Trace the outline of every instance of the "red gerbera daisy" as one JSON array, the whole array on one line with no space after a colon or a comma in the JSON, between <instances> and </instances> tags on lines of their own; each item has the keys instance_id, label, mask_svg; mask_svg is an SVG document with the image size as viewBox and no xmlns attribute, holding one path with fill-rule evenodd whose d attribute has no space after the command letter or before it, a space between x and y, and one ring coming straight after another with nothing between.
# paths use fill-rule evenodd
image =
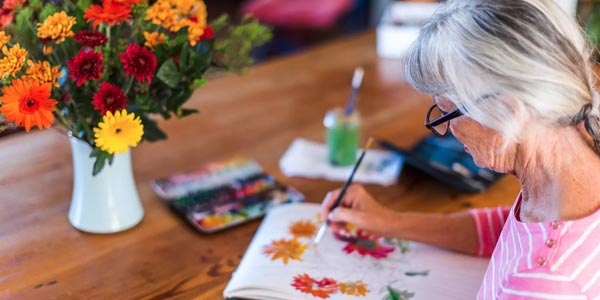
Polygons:
<instances>
[{"instance_id":1,"label":"red gerbera daisy","mask_svg":"<svg viewBox=\"0 0 600 300\"><path fill-rule=\"evenodd\" d=\"M95 110L101 110L101 114L104 115L108 111L112 112L113 114L117 111L126 108L127 104L127 98L124 92L118 87L109 83L103 82L100 86L98 91L94 94L92 103L95 107L94 106Z\"/></svg>"},{"instance_id":2,"label":"red gerbera daisy","mask_svg":"<svg viewBox=\"0 0 600 300\"><path fill-rule=\"evenodd\" d=\"M96 46L101 46L107 43L107 38L103 33L96 31L92 31L82 30L74 36L74 39L81 44L82 44L88 47L92 48Z\"/></svg>"},{"instance_id":3,"label":"red gerbera daisy","mask_svg":"<svg viewBox=\"0 0 600 300\"><path fill-rule=\"evenodd\" d=\"M155 55L151 51L146 48L136 44L131 44L126 47L126 52L119 54L125 70L125 74L129 76L135 76L138 81L143 81L144 79L151 83L157 64Z\"/></svg>"},{"instance_id":4,"label":"red gerbera daisy","mask_svg":"<svg viewBox=\"0 0 600 300\"><path fill-rule=\"evenodd\" d=\"M303 274L297 275L293 278L292 286L296 289L304 293L314 295L312 296L323 298L329 298L331 294L337 293L338 289L338 285L335 279L327 278L322 278L321 280L317 280L311 277L307 273Z\"/></svg>"},{"instance_id":5,"label":"red gerbera daisy","mask_svg":"<svg viewBox=\"0 0 600 300\"><path fill-rule=\"evenodd\" d=\"M79 86L88 80L93 79L98 79L101 77L103 70L103 58L102 53L91 50L81 50L77 55L67 62L68 66L68 77L74 79L76 82L77 86Z\"/></svg>"},{"instance_id":6,"label":"red gerbera daisy","mask_svg":"<svg viewBox=\"0 0 600 300\"><path fill-rule=\"evenodd\" d=\"M129 20L131 11L130 7L114 1L112 0L104 0L102 6L96 5L91 5L91 7L85 10L84 17L89 24L93 19L93 29L95 30L100 23L105 22L110 26L116 24L120 24L121 21L127 22Z\"/></svg>"}]
</instances>

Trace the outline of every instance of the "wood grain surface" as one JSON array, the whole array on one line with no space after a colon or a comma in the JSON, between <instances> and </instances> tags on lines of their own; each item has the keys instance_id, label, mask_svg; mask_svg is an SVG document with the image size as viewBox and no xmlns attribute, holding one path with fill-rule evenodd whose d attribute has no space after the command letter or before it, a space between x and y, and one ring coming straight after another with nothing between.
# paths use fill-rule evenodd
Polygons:
<instances>
[{"instance_id":1,"label":"wood grain surface","mask_svg":"<svg viewBox=\"0 0 600 300\"><path fill-rule=\"evenodd\" d=\"M169 135L168 141L142 144L133 150L133 165L137 185L145 210L145 217L137 227L125 232L109 235L85 234L71 227L67 219L72 187L72 161L67 137L57 129L18 134L0 139L0 299L87 299L142 299L146 300L179 299L222 299L223 290L260 223L256 221L213 235L202 235L193 231L167 209L152 191L151 180L171 174L193 170L207 163L241 155L255 159L271 174L302 192L310 202L320 202L327 191L339 187L342 183L284 177L278 167L279 158L297 136L324 142L323 115L329 108L343 105L349 93L349 86L354 68L359 65L365 67L365 77L358 107L362 116L363 141L369 136L387 139L402 147L408 147L429 133L423 126L424 115L431 102L429 97L416 93L402 79L400 61L379 59L376 54L374 33L367 32L293 56L279 59L251 68L245 76L229 75L214 79L195 93L188 106L200 109L200 114L181 120L172 120L160 123ZM507 176L485 193L471 195L454 192L415 170L405 169L396 185L390 187L366 186L379 201L398 210L449 212L475 207L511 204L518 191L518 182Z\"/></svg>"}]
</instances>

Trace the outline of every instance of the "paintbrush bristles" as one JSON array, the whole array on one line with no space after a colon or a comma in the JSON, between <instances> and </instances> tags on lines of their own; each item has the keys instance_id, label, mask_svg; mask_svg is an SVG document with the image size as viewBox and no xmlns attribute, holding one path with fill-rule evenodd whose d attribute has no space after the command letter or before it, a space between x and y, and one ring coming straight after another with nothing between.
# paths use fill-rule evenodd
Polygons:
<instances>
[{"instance_id":1,"label":"paintbrush bristles","mask_svg":"<svg viewBox=\"0 0 600 300\"><path fill-rule=\"evenodd\" d=\"M365 151L369 149L370 149L371 145L372 145L374 141L375 140L371 137L370 136L364 149L364 151Z\"/></svg>"}]
</instances>

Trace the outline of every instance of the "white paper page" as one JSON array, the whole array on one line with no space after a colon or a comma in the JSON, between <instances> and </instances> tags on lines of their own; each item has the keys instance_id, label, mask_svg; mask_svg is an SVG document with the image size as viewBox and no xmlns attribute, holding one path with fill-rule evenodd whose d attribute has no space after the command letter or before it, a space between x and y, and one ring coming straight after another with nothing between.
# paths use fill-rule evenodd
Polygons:
<instances>
[{"instance_id":1,"label":"white paper page","mask_svg":"<svg viewBox=\"0 0 600 300\"><path fill-rule=\"evenodd\" d=\"M256 234L241 262L224 292L225 297L240 297L258 299L340 299L380 300L390 293L388 287L406 294L406 299L417 300L444 299L474 299L478 290L488 263L487 259L467 256L417 243L393 241L383 247L388 250L387 257L379 259L370 254L361 255L355 250L350 253L343 251L349 243L337 240L330 232L321 240L317 251L309 247L299 256L302 261L291 259L286 264L279 258L272 260L273 256L265 253L265 249L275 241L292 239L289 225L298 220L312 221L318 228L317 215L320 210L320 205L304 203L285 205L274 209L268 214ZM304 274L320 283L330 283L323 281L326 277L336 283L327 285L322 290L314 282L309 286L306 280L301 287L316 290L317 294L299 290L292 286L295 279ZM369 292L363 293L346 290L342 293L342 285L357 282L367 288ZM310 238L297 238L300 244L310 244ZM402 254L402 246L409 250Z\"/></svg>"}]
</instances>

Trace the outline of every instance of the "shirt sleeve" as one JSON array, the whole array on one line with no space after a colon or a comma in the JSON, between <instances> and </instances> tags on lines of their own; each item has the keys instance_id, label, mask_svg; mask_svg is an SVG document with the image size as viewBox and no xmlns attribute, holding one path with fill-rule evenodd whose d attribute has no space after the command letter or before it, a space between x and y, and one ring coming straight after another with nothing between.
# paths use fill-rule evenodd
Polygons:
<instances>
[{"instance_id":1,"label":"shirt sleeve","mask_svg":"<svg viewBox=\"0 0 600 300\"><path fill-rule=\"evenodd\" d=\"M496 299L501 300L533 300L556 299L584 300L591 299L582 293L581 288L577 284L566 277L559 274L555 274L547 270L538 270L534 272L520 273L512 274L508 279L505 286L501 287L500 296Z\"/></svg>"},{"instance_id":2,"label":"shirt sleeve","mask_svg":"<svg viewBox=\"0 0 600 300\"><path fill-rule=\"evenodd\" d=\"M479 256L483 256L490 257L500 236L503 227L508 217L511 207L497 207L495 208L482 208L470 209L469 212L475 225L477 233L477 245L476 254Z\"/></svg>"}]
</instances>

